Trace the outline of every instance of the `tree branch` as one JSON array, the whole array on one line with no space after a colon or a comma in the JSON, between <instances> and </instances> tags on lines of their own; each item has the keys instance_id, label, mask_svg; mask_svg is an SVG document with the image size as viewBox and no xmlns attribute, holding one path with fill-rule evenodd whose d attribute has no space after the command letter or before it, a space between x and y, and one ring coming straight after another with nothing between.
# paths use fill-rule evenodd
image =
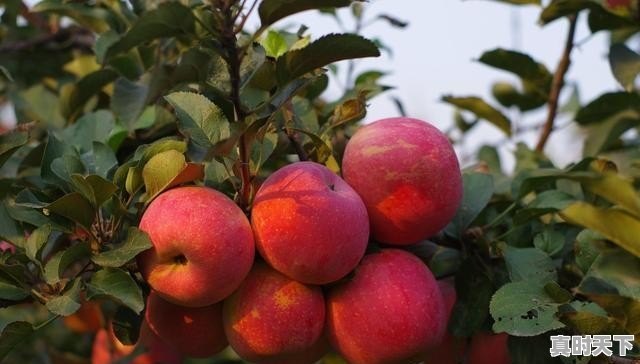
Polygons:
<instances>
[{"instance_id":1,"label":"tree branch","mask_svg":"<svg viewBox=\"0 0 640 364\"><path fill-rule=\"evenodd\" d=\"M536 151L542 152L553 130L555 120L557 113L560 94L564 85L565 76L570 67L571 59L571 53L573 49L578 16L576 14L569 17L569 28L564 50L561 58L553 78L548 103L548 111L546 121L544 125L538 142L536 146Z\"/></svg>"},{"instance_id":2,"label":"tree branch","mask_svg":"<svg viewBox=\"0 0 640 364\"><path fill-rule=\"evenodd\" d=\"M38 48L43 48L53 50L68 48L76 48L91 51L95 41L94 36L88 30L73 26L67 28L63 28L52 34L45 34L25 40L4 43L0 45L0 53L7 52L14 52L29 51Z\"/></svg>"}]
</instances>

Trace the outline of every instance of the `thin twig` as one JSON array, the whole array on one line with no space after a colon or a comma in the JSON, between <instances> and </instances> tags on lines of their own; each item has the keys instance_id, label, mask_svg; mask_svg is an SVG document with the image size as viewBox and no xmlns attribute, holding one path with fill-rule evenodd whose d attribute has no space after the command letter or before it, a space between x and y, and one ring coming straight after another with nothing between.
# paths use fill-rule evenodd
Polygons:
<instances>
[{"instance_id":1,"label":"thin twig","mask_svg":"<svg viewBox=\"0 0 640 364\"><path fill-rule=\"evenodd\" d=\"M56 32L51 34L45 34L25 40L5 43L0 45L0 53L7 52L13 52L28 51L37 48L43 47L47 49L55 50L67 48L76 48L90 51L95 43L95 38L88 30L77 27L63 28Z\"/></svg>"},{"instance_id":2,"label":"thin twig","mask_svg":"<svg viewBox=\"0 0 640 364\"><path fill-rule=\"evenodd\" d=\"M552 132L558 108L560 94L564 85L564 79L566 74L569 69L571 61L571 55L574 45L574 41L578 16L576 15L569 16L569 28L564 50L556 71L554 75L549 96L547 118L542 130L539 140L536 146L536 151L542 152Z\"/></svg>"}]
</instances>

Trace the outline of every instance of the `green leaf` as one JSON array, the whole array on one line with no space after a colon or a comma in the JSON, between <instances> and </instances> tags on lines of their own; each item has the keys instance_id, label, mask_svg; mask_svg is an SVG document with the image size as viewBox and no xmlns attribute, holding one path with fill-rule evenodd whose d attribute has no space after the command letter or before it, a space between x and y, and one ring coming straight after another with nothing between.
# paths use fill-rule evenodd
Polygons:
<instances>
[{"instance_id":1,"label":"green leaf","mask_svg":"<svg viewBox=\"0 0 640 364\"><path fill-rule=\"evenodd\" d=\"M556 314L559 306L546 292L542 283L537 280L525 280L506 284L495 293L491 300L490 311L494 320L493 331L498 332L504 332L516 336L533 336L564 327L562 323L556 319Z\"/></svg>"},{"instance_id":2,"label":"green leaf","mask_svg":"<svg viewBox=\"0 0 640 364\"><path fill-rule=\"evenodd\" d=\"M445 232L451 236L457 237L461 237L464 232L489 202L494 192L493 178L491 175L479 173L463 173L463 199L454 218L446 228Z\"/></svg>"},{"instance_id":3,"label":"green leaf","mask_svg":"<svg viewBox=\"0 0 640 364\"><path fill-rule=\"evenodd\" d=\"M113 115L110 111L102 110L85 114L74 123L63 131L63 135L65 142L72 144L82 153L92 151L94 142L107 143L112 130L115 128L115 120Z\"/></svg>"},{"instance_id":4,"label":"green leaf","mask_svg":"<svg viewBox=\"0 0 640 364\"><path fill-rule=\"evenodd\" d=\"M114 334L121 343L125 345L135 345L138 341L140 331L140 327L142 323L142 316L134 312L126 306L119 306L114 316L111 324L113 329Z\"/></svg>"},{"instance_id":5,"label":"green leaf","mask_svg":"<svg viewBox=\"0 0 640 364\"><path fill-rule=\"evenodd\" d=\"M471 336L482 327L489 314L489 305L494 289L492 282L487 276L480 263L472 259L468 259L462 262L460 270L456 275L456 291L458 295L456 303L453 309L449 324L449 328L452 334L457 337L467 337Z\"/></svg>"},{"instance_id":6,"label":"green leaf","mask_svg":"<svg viewBox=\"0 0 640 364\"><path fill-rule=\"evenodd\" d=\"M0 300L19 301L24 299L30 296L30 293L15 284L1 278L0 279Z\"/></svg>"},{"instance_id":7,"label":"green leaf","mask_svg":"<svg viewBox=\"0 0 640 364\"><path fill-rule=\"evenodd\" d=\"M169 150L156 155L147 162L143 168L142 175L146 189L147 195L147 202L149 202L155 197L163 191L173 186L203 178L204 174L203 166L198 164L187 163L183 154L175 150Z\"/></svg>"},{"instance_id":8,"label":"green leaf","mask_svg":"<svg viewBox=\"0 0 640 364\"><path fill-rule=\"evenodd\" d=\"M614 287L619 295L640 300L640 259L631 255L619 249L608 250L598 255L591 265L587 275L588 278L595 278L606 282L608 286Z\"/></svg>"},{"instance_id":9,"label":"green leaf","mask_svg":"<svg viewBox=\"0 0 640 364\"><path fill-rule=\"evenodd\" d=\"M627 91L632 92L634 88L635 81L640 71L640 55L630 49L624 44L613 44L610 49L609 60L612 71L616 79Z\"/></svg>"},{"instance_id":10,"label":"green leaf","mask_svg":"<svg viewBox=\"0 0 640 364\"><path fill-rule=\"evenodd\" d=\"M49 133L48 138L43 155L41 166L41 176L44 181L55 185L59 185L65 182L53 172L52 166L55 159L65 156L66 155L73 155L76 153L69 144L63 143L59 140L51 133Z\"/></svg>"},{"instance_id":11,"label":"green leaf","mask_svg":"<svg viewBox=\"0 0 640 364\"><path fill-rule=\"evenodd\" d=\"M574 196L558 190L547 190L549 191L544 191L538 194L535 198L527 207L516 212L514 216L514 223L518 225L525 223L530 220L546 214L556 212L565 208L577 199Z\"/></svg>"},{"instance_id":12,"label":"green leaf","mask_svg":"<svg viewBox=\"0 0 640 364\"><path fill-rule=\"evenodd\" d=\"M277 58L287 52L288 46L286 40L278 31L270 30L265 37L260 43L264 48L267 56Z\"/></svg>"},{"instance_id":13,"label":"green leaf","mask_svg":"<svg viewBox=\"0 0 640 364\"><path fill-rule=\"evenodd\" d=\"M109 250L93 256L92 261L97 264L104 267L112 267L116 268L124 265L136 257L140 253L152 247L151 241L146 233L134 227L130 227L128 231L127 237L124 243Z\"/></svg>"},{"instance_id":14,"label":"green leaf","mask_svg":"<svg viewBox=\"0 0 640 364\"><path fill-rule=\"evenodd\" d=\"M553 257L559 254L563 250L565 242L565 238L563 234L559 231L554 230L550 228L547 228L540 233L535 236L533 242L535 247L540 250Z\"/></svg>"},{"instance_id":15,"label":"green leaf","mask_svg":"<svg viewBox=\"0 0 640 364\"><path fill-rule=\"evenodd\" d=\"M33 327L30 323L22 321L17 321L9 324L5 327L0 335L0 360L3 360L9 353L12 350L17 346L26 341L35 331Z\"/></svg>"},{"instance_id":16,"label":"green leaf","mask_svg":"<svg viewBox=\"0 0 640 364\"><path fill-rule=\"evenodd\" d=\"M109 176L111 171L118 165L118 162L114 152L110 147L102 143L98 142L93 142L93 146L94 172L99 176L105 178Z\"/></svg>"},{"instance_id":17,"label":"green leaf","mask_svg":"<svg viewBox=\"0 0 640 364\"><path fill-rule=\"evenodd\" d=\"M557 279L556 269L554 264L550 257L543 251L537 248L514 248L507 245L504 254L505 262L512 282L516 282L528 280L544 283Z\"/></svg>"},{"instance_id":18,"label":"green leaf","mask_svg":"<svg viewBox=\"0 0 640 364\"><path fill-rule=\"evenodd\" d=\"M81 305L78 301L80 300L81 283L81 279L75 279L72 284L70 288L62 295L53 298L46 302L46 308L52 313L61 316L68 316L74 313L79 309L80 309Z\"/></svg>"},{"instance_id":19,"label":"green leaf","mask_svg":"<svg viewBox=\"0 0 640 364\"><path fill-rule=\"evenodd\" d=\"M543 10L540 16L540 22L544 25L563 17L577 13L585 9L599 7L596 0L553 0Z\"/></svg>"},{"instance_id":20,"label":"green leaf","mask_svg":"<svg viewBox=\"0 0 640 364\"><path fill-rule=\"evenodd\" d=\"M45 214L50 213L55 213L79 224L86 228L90 228L95 218L95 211L91 203L78 192L73 192L62 197L47 206L43 211L46 211Z\"/></svg>"},{"instance_id":21,"label":"green leaf","mask_svg":"<svg viewBox=\"0 0 640 364\"><path fill-rule=\"evenodd\" d=\"M81 113L87 102L94 96L98 94L108 85L115 81L118 76L117 72L111 69L101 69L86 75L75 84L65 93L60 97L61 108L61 112L65 117L75 119L79 113Z\"/></svg>"},{"instance_id":22,"label":"green leaf","mask_svg":"<svg viewBox=\"0 0 640 364\"><path fill-rule=\"evenodd\" d=\"M164 98L175 108L178 119L178 127L181 133L196 145L207 149L212 147L221 141L230 137L231 133L229 126L229 121L221 109L202 95L188 92L174 92Z\"/></svg>"},{"instance_id":23,"label":"green leaf","mask_svg":"<svg viewBox=\"0 0 640 364\"><path fill-rule=\"evenodd\" d=\"M380 53L376 45L371 41L357 35L351 34L331 34L322 37L302 49L289 51L280 57L277 61L276 71L279 84L284 85L293 80L307 73L341 60L369 57L378 57Z\"/></svg>"},{"instance_id":24,"label":"green leaf","mask_svg":"<svg viewBox=\"0 0 640 364\"><path fill-rule=\"evenodd\" d=\"M495 68L510 72L518 76L522 79L535 83L541 86L549 86L552 76L548 69L542 64L536 61L528 55L520 52L498 48L484 53L479 59L480 62Z\"/></svg>"},{"instance_id":25,"label":"green leaf","mask_svg":"<svg viewBox=\"0 0 640 364\"><path fill-rule=\"evenodd\" d=\"M108 296L113 298L130 308L135 312L139 314L144 307L144 303L142 293L140 288L129 274L120 269L114 268L106 268L95 273L87 285L88 289L87 298L91 300L96 297Z\"/></svg>"},{"instance_id":26,"label":"green leaf","mask_svg":"<svg viewBox=\"0 0 640 364\"><path fill-rule=\"evenodd\" d=\"M594 230L634 255L640 257L640 241L637 240L640 235L640 220L639 220L625 211L614 208L605 209L596 207L585 202L576 202L561 211L561 216L566 220L572 223Z\"/></svg>"},{"instance_id":27,"label":"green leaf","mask_svg":"<svg viewBox=\"0 0 640 364\"><path fill-rule=\"evenodd\" d=\"M51 169L55 175L63 181L68 183L71 182L71 175L76 174L85 174L85 168L83 162L75 152L72 154L68 154L58 158L54 159L51 165Z\"/></svg>"},{"instance_id":28,"label":"green leaf","mask_svg":"<svg viewBox=\"0 0 640 364\"><path fill-rule=\"evenodd\" d=\"M598 244L604 244L605 237L591 230L585 229L578 234L575 240L575 247L574 245L576 263L583 273L587 273L593 263L601 252L598 248Z\"/></svg>"},{"instance_id":29,"label":"green leaf","mask_svg":"<svg viewBox=\"0 0 640 364\"><path fill-rule=\"evenodd\" d=\"M51 225L47 224L37 228L31 234L27 239L25 246L25 252L28 257L33 261L40 262L42 258L41 255L41 251L44 246L48 240L52 230Z\"/></svg>"},{"instance_id":30,"label":"green leaf","mask_svg":"<svg viewBox=\"0 0 640 364\"><path fill-rule=\"evenodd\" d=\"M628 130L640 125L640 114L636 111L628 109L615 114L597 123L589 124L588 129L587 136L585 140L583 151L583 156L597 156L602 153L616 148L620 146L620 137Z\"/></svg>"},{"instance_id":31,"label":"green leaf","mask_svg":"<svg viewBox=\"0 0 640 364\"><path fill-rule=\"evenodd\" d=\"M71 18L83 26L89 28L95 32L100 33L109 29L109 22L112 15L108 10L104 8L83 3L71 3L59 0L46 0L39 3L31 10L37 12L52 13Z\"/></svg>"},{"instance_id":32,"label":"green leaf","mask_svg":"<svg viewBox=\"0 0 640 364\"><path fill-rule=\"evenodd\" d=\"M77 174L71 175L72 182L76 188L76 190L82 194L97 210L103 203L107 201L114 195L118 188L115 184L97 175L90 175L85 177Z\"/></svg>"},{"instance_id":33,"label":"green leaf","mask_svg":"<svg viewBox=\"0 0 640 364\"><path fill-rule=\"evenodd\" d=\"M640 111L640 95L634 92L616 92L612 93L607 93L600 96L579 110L575 117L575 121L580 124L583 125L602 122L612 116L629 109Z\"/></svg>"},{"instance_id":34,"label":"green leaf","mask_svg":"<svg viewBox=\"0 0 640 364\"><path fill-rule=\"evenodd\" d=\"M486 120L497 127L507 135L511 136L511 122L504 114L480 98L478 97L462 97L444 96L442 100L459 108L473 113L479 118Z\"/></svg>"},{"instance_id":35,"label":"green leaf","mask_svg":"<svg viewBox=\"0 0 640 364\"><path fill-rule=\"evenodd\" d=\"M46 282L50 284L55 284L59 282L66 269L72 264L90 255L90 249L88 243L84 242L81 242L56 253L49 259L44 268L44 277Z\"/></svg>"},{"instance_id":36,"label":"green leaf","mask_svg":"<svg viewBox=\"0 0 640 364\"><path fill-rule=\"evenodd\" d=\"M294 14L308 10L317 9L330 8L345 7L350 5L352 1L350 0L263 0L260 4L258 11L260 18L262 27L265 28L278 21L279 20Z\"/></svg>"},{"instance_id":37,"label":"green leaf","mask_svg":"<svg viewBox=\"0 0 640 364\"><path fill-rule=\"evenodd\" d=\"M263 165L271 155L274 151L278 143L278 133L274 130L265 130L265 132L258 136L255 141L252 145L252 150L250 163L250 167L253 174L257 175Z\"/></svg>"},{"instance_id":38,"label":"green leaf","mask_svg":"<svg viewBox=\"0 0 640 364\"><path fill-rule=\"evenodd\" d=\"M16 131L15 130L0 135L0 168L19 148L27 143L29 139L29 133L20 131Z\"/></svg>"},{"instance_id":39,"label":"green leaf","mask_svg":"<svg viewBox=\"0 0 640 364\"><path fill-rule=\"evenodd\" d=\"M134 125L144 110L145 108L149 89L148 86L130 81L122 76L115 83L113 94L111 101L111 107L118 119L130 132L135 129Z\"/></svg>"},{"instance_id":40,"label":"green leaf","mask_svg":"<svg viewBox=\"0 0 640 364\"><path fill-rule=\"evenodd\" d=\"M195 32L195 18L193 12L187 7L178 2L166 2L158 5L156 9L144 13L124 36L109 47L106 54L106 58L110 58L118 54L126 51L141 44L149 42L155 39L163 38L175 37Z\"/></svg>"}]
</instances>

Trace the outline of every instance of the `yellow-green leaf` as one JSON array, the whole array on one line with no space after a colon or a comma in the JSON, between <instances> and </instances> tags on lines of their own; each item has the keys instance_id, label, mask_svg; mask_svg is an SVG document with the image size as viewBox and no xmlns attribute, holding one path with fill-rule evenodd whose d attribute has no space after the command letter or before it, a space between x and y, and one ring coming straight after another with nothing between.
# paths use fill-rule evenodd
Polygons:
<instances>
[{"instance_id":1,"label":"yellow-green leaf","mask_svg":"<svg viewBox=\"0 0 640 364\"><path fill-rule=\"evenodd\" d=\"M605 237L636 256L640 257L640 230L640 220L623 210L614 208L605 209L599 208L584 202L575 202L560 212L561 216L566 220L572 223L586 227L599 233Z\"/></svg>"},{"instance_id":2,"label":"yellow-green leaf","mask_svg":"<svg viewBox=\"0 0 640 364\"><path fill-rule=\"evenodd\" d=\"M636 192L632 182L617 174L611 173L607 173L602 178L591 180L587 180L584 184L585 187L593 193L598 195L610 202L619 206L640 218L640 197Z\"/></svg>"},{"instance_id":3,"label":"yellow-green leaf","mask_svg":"<svg viewBox=\"0 0 640 364\"><path fill-rule=\"evenodd\" d=\"M176 150L169 150L158 154L151 158L143 168L142 175L146 189L147 197L147 202L151 201L157 195L168 188L180 184L203 178L204 174L203 166L199 164L187 163L184 155Z\"/></svg>"}]
</instances>

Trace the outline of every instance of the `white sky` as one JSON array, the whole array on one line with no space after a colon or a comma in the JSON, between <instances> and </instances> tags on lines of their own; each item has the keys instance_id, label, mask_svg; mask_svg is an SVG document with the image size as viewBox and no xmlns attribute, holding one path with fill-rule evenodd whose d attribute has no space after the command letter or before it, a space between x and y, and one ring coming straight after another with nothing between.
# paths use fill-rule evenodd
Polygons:
<instances>
[{"instance_id":1,"label":"white sky","mask_svg":"<svg viewBox=\"0 0 640 364\"><path fill-rule=\"evenodd\" d=\"M537 6L516 7L493 1L432 0L428 1L390 0L379 0L368 3L365 17L372 17L385 12L410 23L406 29L394 29L382 21L365 29L364 35L371 38L380 38L393 49L393 56L363 60L359 65L358 70L380 69L392 72L383 81L398 88L390 93L403 100L407 113L411 116L428 120L445 131L452 123L453 107L439 101L444 94L484 96L491 104L497 105L490 93L492 82L499 80L517 80L507 73L492 69L475 61L483 52L498 47L524 50L535 59L544 63L553 72L561 54L566 36L567 21L559 20L543 28L537 22L540 10ZM605 91L611 91L619 88L612 75L607 61L608 39L604 33L590 37L584 14L575 37L580 46L574 50L573 64L568 76L568 82L579 82L582 102L588 101ZM582 146L577 128L569 127L555 133L547 145L547 151L560 166L579 158ZM483 125L475 128L465 141L464 148L457 151L464 165L469 162L470 155L478 146L503 140L503 135L490 125ZM320 15L316 12L307 12L276 24L282 26L295 22L305 23L314 37L340 30L331 17ZM397 115L397 109L387 96L383 95L371 101L366 121ZM544 110L523 122L541 124L545 116ZM528 145L534 145L537 139L537 131L523 136ZM521 26L519 34L512 31L512 21L519 18ZM515 144L511 141L501 150L506 158ZM341 13L346 20L350 20L349 9L342 9ZM563 125L566 120L558 120L558 124ZM566 100L568 92L563 95Z\"/></svg>"}]
</instances>

